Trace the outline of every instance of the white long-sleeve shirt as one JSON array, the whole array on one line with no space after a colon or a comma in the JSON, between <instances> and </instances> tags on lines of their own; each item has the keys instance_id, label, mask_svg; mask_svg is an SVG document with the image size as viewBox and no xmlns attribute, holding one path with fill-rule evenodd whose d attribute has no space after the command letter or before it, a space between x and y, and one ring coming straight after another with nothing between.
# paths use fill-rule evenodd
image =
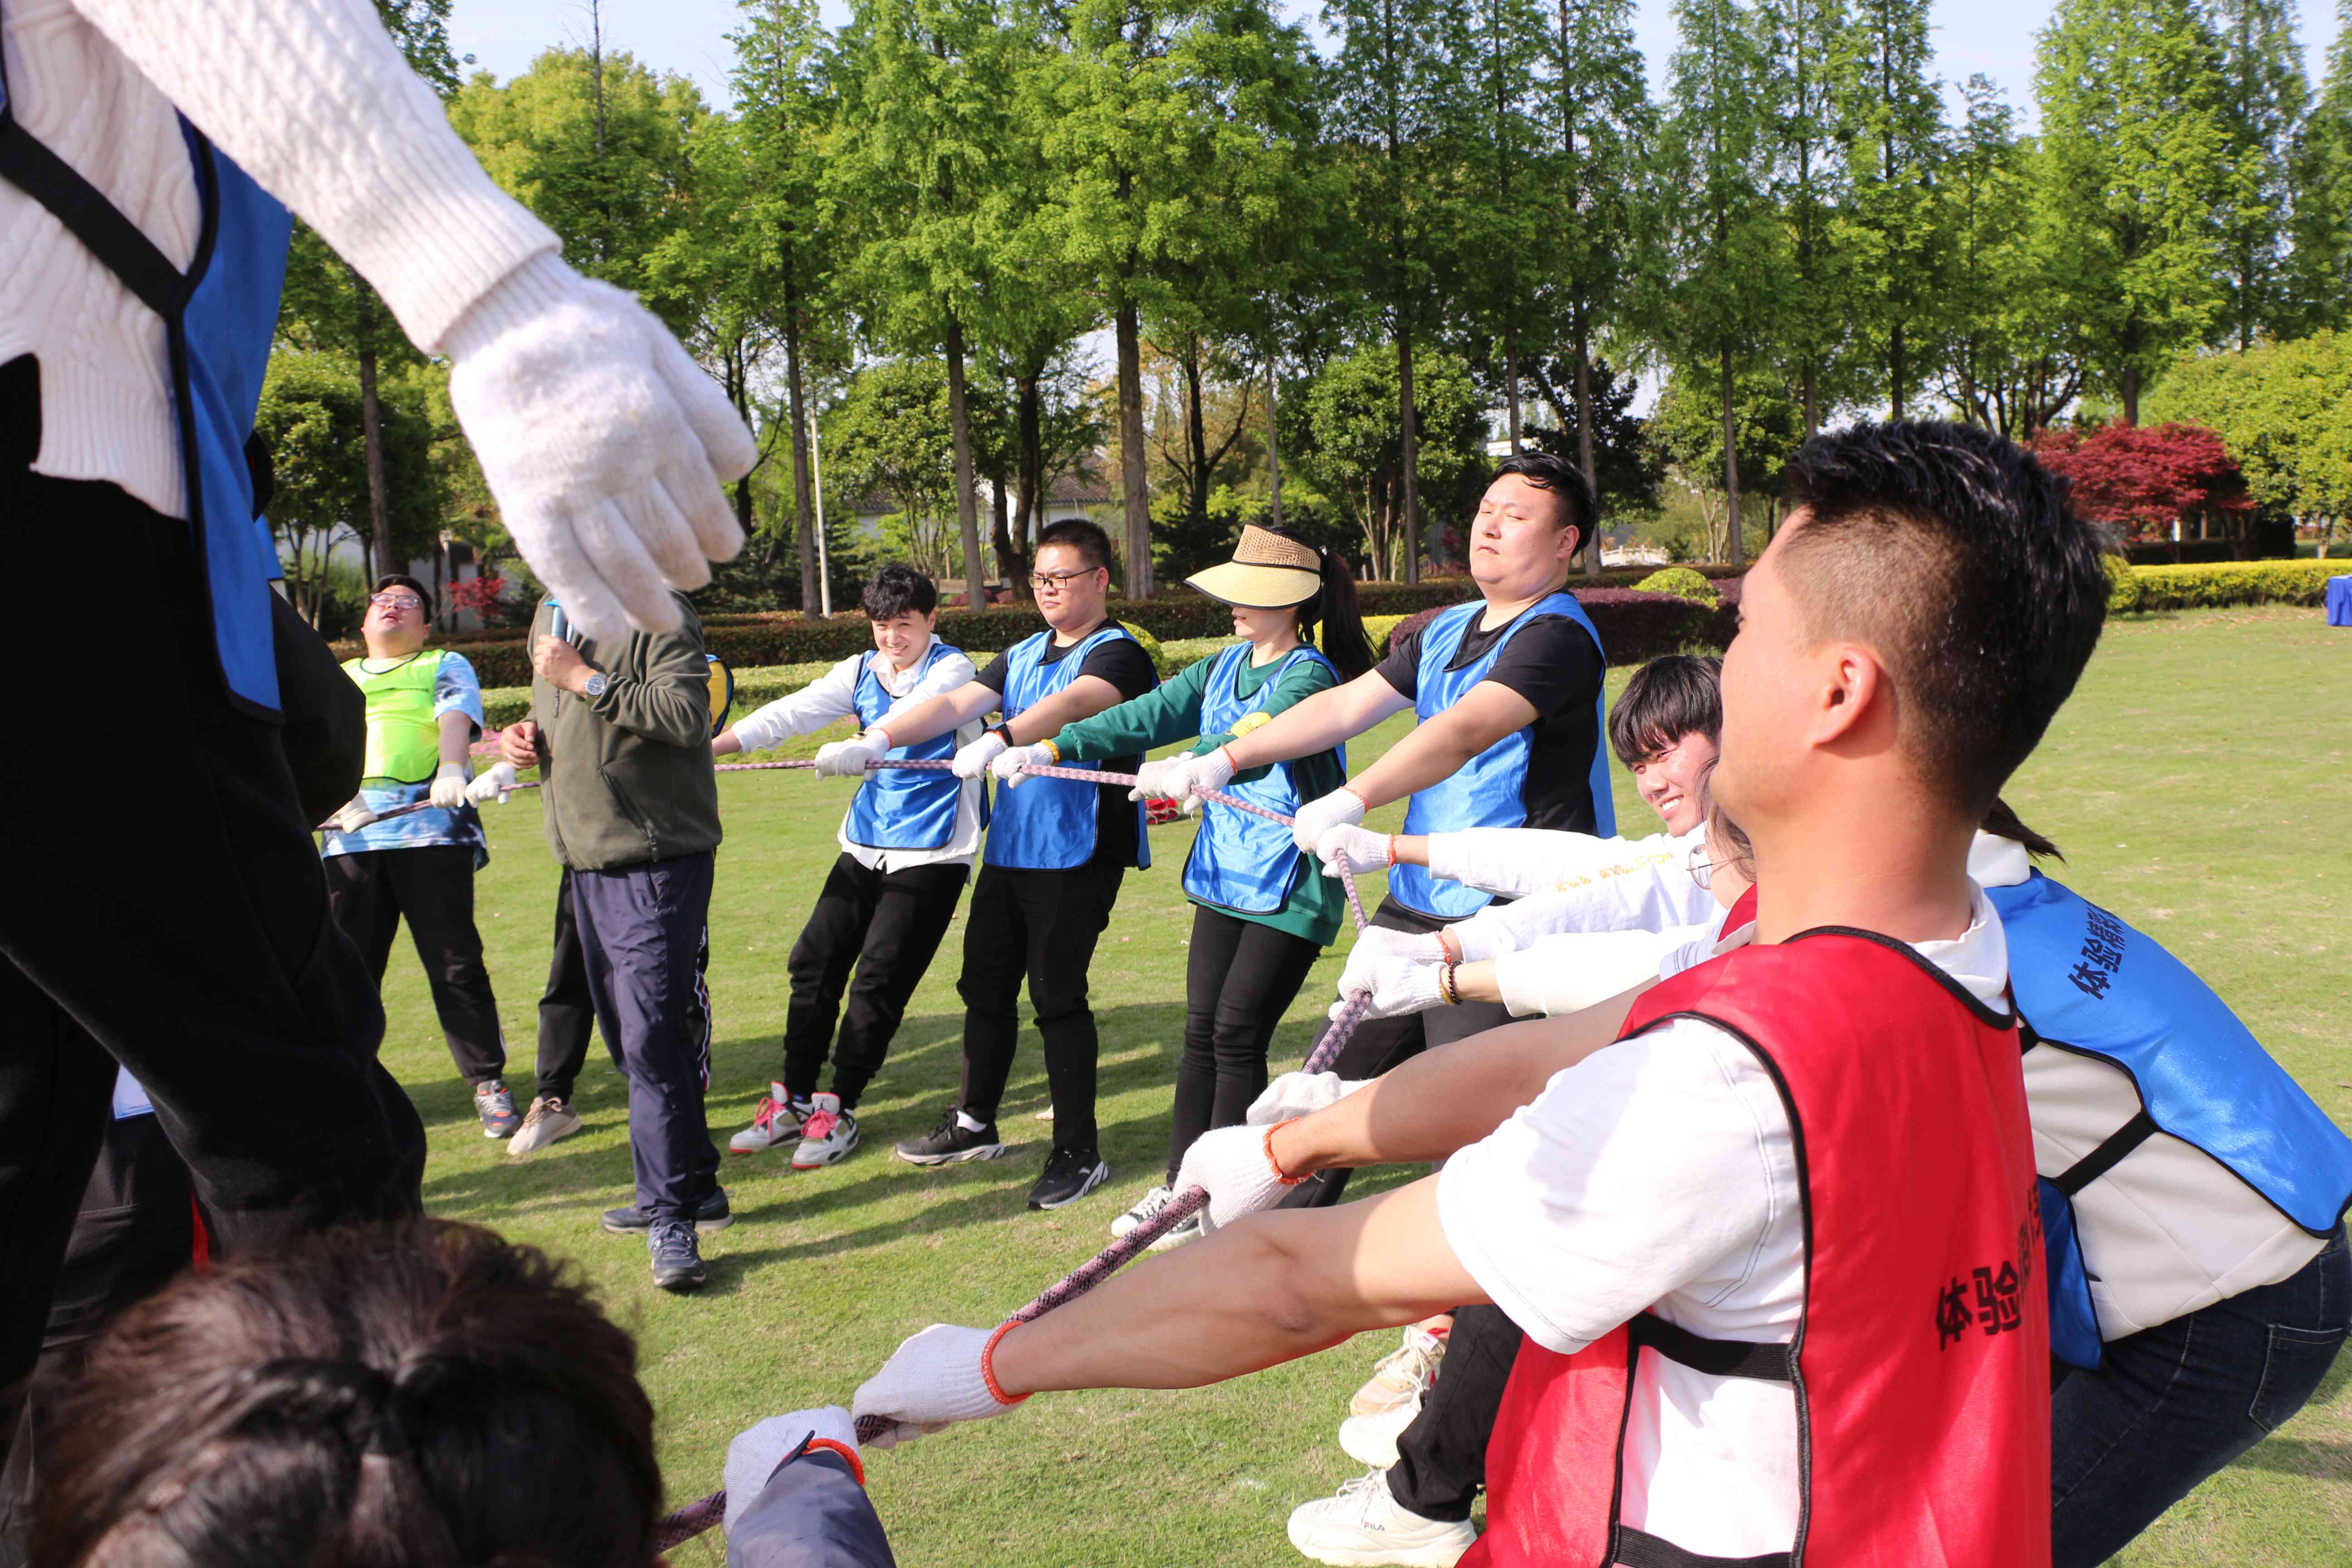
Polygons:
<instances>
[{"instance_id":1,"label":"white long-sleeve shirt","mask_svg":"<svg viewBox=\"0 0 2352 1568\"><path fill-rule=\"evenodd\" d=\"M23 128L94 184L175 265L184 268L195 255L202 210L174 107L369 279L414 343L433 353L467 310L529 258L559 249L554 235L496 186L449 124L435 93L411 71L367 0L7 0L0 27L12 110ZM0 180L0 363L28 353L39 360L43 430L34 469L58 479L110 481L160 513L187 514L163 324L41 205Z\"/></svg>"},{"instance_id":2,"label":"white long-sleeve shirt","mask_svg":"<svg viewBox=\"0 0 2352 1568\"><path fill-rule=\"evenodd\" d=\"M978 679L975 667L961 652L951 652L925 669L924 661L939 638L934 635L910 669L899 669L882 654L861 654L841 660L811 684L763 706L730 726L745 752L764 751L841 720L856 718L855 692L864 666L871 658L877 679L894 700L883 721L914 704L945 693ZM937 849L884 849L856 843L849 835L850 816L845 811L837 837L841 848L866 868L891 871L940 863L973 864L980 843L979 806L981 780L962 782L954 829L946 846ZM959 746L977 739L983 725L976 720L958 728Z\"/></svg>"}]
</instances>

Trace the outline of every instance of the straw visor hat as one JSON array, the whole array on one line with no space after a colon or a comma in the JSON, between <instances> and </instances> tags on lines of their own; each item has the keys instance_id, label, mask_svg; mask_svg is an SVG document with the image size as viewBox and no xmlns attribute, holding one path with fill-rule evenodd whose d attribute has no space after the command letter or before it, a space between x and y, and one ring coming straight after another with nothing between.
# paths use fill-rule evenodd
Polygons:
<instances>
[{"instance_id":1,"label":"straw visor hat","mask_svg":"<svg viewBox=\"0 0 2352 1568\"><path fill-rule=\"evenodd\" d=\"M1184 580L1192 586L1215 599L1241 607L1275 608L1299 605L1315 596L1321 585L1321 560L1315 548L1254 525L1245 525L1232 561L1206 569Z\"/></svg>"}]
</instances>

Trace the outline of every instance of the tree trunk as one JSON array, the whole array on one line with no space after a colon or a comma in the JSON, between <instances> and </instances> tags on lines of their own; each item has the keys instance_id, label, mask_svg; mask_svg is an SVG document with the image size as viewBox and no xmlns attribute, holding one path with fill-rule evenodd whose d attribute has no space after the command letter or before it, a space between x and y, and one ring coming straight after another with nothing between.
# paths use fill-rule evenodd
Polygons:
<instances>
[{"instance_id":1,"label":"tree trunk","mask_svg":"<svg viewBox=\"0 0 2352 1568\"><path fill-rule=\"evenodd\" d=\"M1270 341L1266 356L1266 438L1270 481L1271 522L1275 529L1282 530L1281 471L1277 436L1276 372Z\"/></svg>"},{"instance_id":2,"label":"tree trunk","mask_svg":"<svg viewBox=\"0 0 2352 1568\"><path fill-rule=\"evenodd\" d=\"M2121 379L2121 395L2123 406L2123 424L2135 426L2138 424L2138 413L2140 373L2137 364L2127 362L2123 370Z\"/></svg>"},{"instance_id":3,"label":"tree trunk","mask_svg":"<svg viewBox=\"0 0 2352 1568\"><path fill-rule=\"evenodd\" d=\"M1815 362L1807 360L1802 377L1803 415L1807 440L1818 434L1820 426L1819 367Z\"/></svg>"},{"instance_id":4,"label":"tree trunk","mask_svg":"<svg viewBox=\"0 0 2352 1568\"><path fill-rule=\"evenodd\" d=\"M1899 422L1905 418L1906 397L1905 376L1906 347L1904 323L1898 319L1891 326L1889 346L1891 419Z\"/></svg>"},{"instance_id":5,"label":"tree trunk","mask_svg":"<svg viewBox=\"0 0 2352 1568\"><path fill-rule=\"evenodd\" d=\"M1187 516L1192 525L1204 536L1208 523L1207 501L1211 469L1205 435L1199 339L1196 334L1187 334L1181 361L1186 394L1186 436L1190 471L1187 475Z\"/></svg>"},{"instance_id":6,"label":"tree trunk","mask_svg":"<svg viewBox=\"0 0 2352 1568\"><path fill-rule=\"evenodd\" d=\"M1522 421L1520 408L1520 380L1518 349L1519 331L1514 320L1505 330L1505 379L1507 418L1508 425L1507 438L1511 454L1515 456L1522 452Z\"/></svg>"},{"instance_id":7,"label":"tree trunk","mask_svg":"<svg viewBox=\"0 0 2352 1568\"><path fill-rule=\"evenodd\" d=\"M991 475L992 493L992 544L1001 574L1004 576L1009 588L1015 576L1007 563L1014 552L1009 528L1007 495L1009 475L998 473Z\"/></svg>"},{"instance_id":8,"label":"tree trunk","mask_svg":"<svg viewBox=\"0 0 2352 1568\"><path fill-rule=\"evenodd\" d=\"M1417 584L1420 580L1421 542L1417 488L1417 421L1413 390L1411 325L1401 317L1398 342L1400 363L1400 410L1402 446L1402 579L1408 584Z\"/></svg>"},{"instance_id":9,"label":"tree trunk","mask_svg":"<svg viewBox=\"0 0 2352 1568\"><path fill-rule=\"evenodd\" d=\"M1034 598L1029 577L1032 563L1028 547L1045 501L1044 462L1042 448L1042 397L1039 375L1030 374L1016 379L1016 416L1019 475L1015 521L1010 550L999 549L1014 602L1028 603Z\"/></svg>"},{"instance_id":10,"label":"tree trunk","mask_svg":"<svg viewBox=\"0 0 2352 1568\"><path fill-rule=\"evenodd\" d=\"M803 331L791 241L792 226L785 224L782 251L784 263L785 325L796 532L802 586L801 607L803 616L821 614L823 583L816 546L817 521L812 500L812 468L801 353Z\"/></svg>"},{"instance_id":11,"label":"tree trunk","mask_svg":"<svg viewBox=\"0 0 2352 1568\"><path fill-rule=\"evenodd\" d=\"M394 569L390 534L388 489L381 426L381 410L377 389L377 357L369 334L362 337L359 358L363 437L370 500L372 549L377 574ZM373 310L363 305L363 320L373 319Z\"/></svg>"},{"instance_id":12,"label":"tree trunk","mask_svg":"<svg viewBox=\"0 0 2352 1568\"><path fill-rule=\"evenodd\" d=\"M1143 400L1140 372L1139 312L1133 298L1123 295L1115 316L1117 371L1121 459L1121 483L1126 540L1126 595L1132 600L1150 597L1151 566Z\"/></svg>"},{"instance_id":13,"label":"tree trunk","mask_svg":"<svg viewBox=\"0 0 2352 1568\"><path fill-rule=\"evenodd\" d=\"M950 313L947 323L946 348L955 483L967 588L966 606L976 609L986 606L985 575L978 528L974 475L967 409L963 333L960 319Z\"/></svg>"},{"instance_id":14,"label":"tree trunk","mask_svg":"<svg viewBox=\"0 0 2352 1568\"><path fill-rule=\"evenodd\" d=\"M1588 326L1581 310L1576 315L1576 395L1578 414L1580 468L1596 502L1596 525L1591 538L1584 541L1587 575L1597 579L1601 572L1601 549L1597 524L1598 502L1597 467L1593 432L1594 423Z\"/></svg>"},{"instance_id":15,"label":"tree trunk","mask_svg":"<svg viewBox=\"0 0 2352 1568\"><path fill-rule=\"evenodd\" d=\"M1737 455L1732 352L1727 344L1721 351L1722 405L1727 521L1727 561L1734 568L1744 566L1744 544Z\"/></svg>"}]
</instances>

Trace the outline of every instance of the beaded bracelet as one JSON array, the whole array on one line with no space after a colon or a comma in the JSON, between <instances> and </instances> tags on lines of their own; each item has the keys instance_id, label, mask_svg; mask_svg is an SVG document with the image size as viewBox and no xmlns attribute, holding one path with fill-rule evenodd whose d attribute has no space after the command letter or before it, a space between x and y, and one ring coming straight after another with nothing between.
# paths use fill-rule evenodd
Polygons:
<instances>
[{"instance_id":1,"label":"beaded bracelet","mask_svg":"<svg viewBox=\"0 0 2352 1568\"><path fill-rule=\"evenodd\" d=\"M1439 987L1442 998L1450 1005L1459 1005L1461 1001L1455 976L1457 963L1449 960L1442 965L1439 979Z\"/></svg>"}]
</instances>

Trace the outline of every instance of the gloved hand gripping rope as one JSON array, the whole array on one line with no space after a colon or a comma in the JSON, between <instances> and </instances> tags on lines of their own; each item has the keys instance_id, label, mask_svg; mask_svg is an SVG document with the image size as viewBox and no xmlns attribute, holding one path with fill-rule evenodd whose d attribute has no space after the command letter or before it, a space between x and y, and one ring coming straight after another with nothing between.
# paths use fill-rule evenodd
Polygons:
<instances>
[{"instance_id":1,"label":"gloved hand gripping rope","mask_svg":"<svg viewBox=\"0 0 2352 1568\"><path fill-rule=\"evenodd\" d=\"M1013 1321L1028 1322L1082 1296L1209 1202L1210 1194L1195 1185L1175 1195L1154 1217L1129 1232L1013 1314ZM656 1530L656 1548L664 1552L711 1528L724 1517L727 1495L723 1489L662 1518ZM1327 1070L1338 1057L1370 1005L1370 992L1350 993L1301 1071L1310 1076ZM1066 767L1030 765L1022 770L1027 774L1108 785L1134 785L1137 775ZM1360 933L1370 926L1351 870L1342 861L1339 875L1354 927ZM1287 826L1292 818L1221 791L1209 791L1202 798ZM873 760L867 768L896 767L944 771L950 765L947 760ZM862 1444L882 1435L892 1424L887 1418L870 1415L858 1420L856 1436ZM811 768L814 763L806 761L733 765L734 770Z\"/></svg>"}]
</instances>

